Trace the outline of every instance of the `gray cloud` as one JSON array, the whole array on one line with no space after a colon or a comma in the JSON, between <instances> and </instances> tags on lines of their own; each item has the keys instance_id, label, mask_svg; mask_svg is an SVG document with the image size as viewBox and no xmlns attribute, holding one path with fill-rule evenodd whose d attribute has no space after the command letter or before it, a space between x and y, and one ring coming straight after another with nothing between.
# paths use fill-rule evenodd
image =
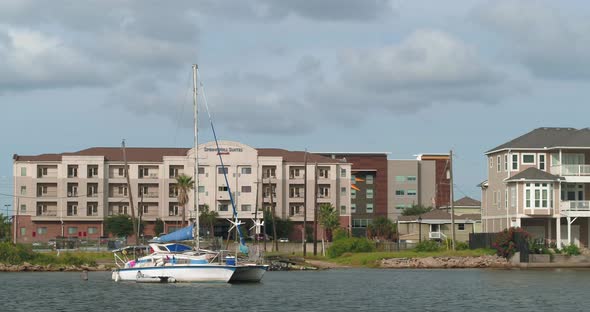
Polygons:
<instances>
[{"instance_id":1,"label":"gray cloud","mask_svg":"<svg viewBox=\"0 0 590 312\"><path fill-rule=\"evenodd\" d=\"M535 76L552 79L590 79L590 61L588 57L590 53L590 22L586 19L563 14L558 7L552 7L541 1L494 1L476 8L473 12L473 17L482 25L500 35L501 38L505 39L511 49L516 52L517 59Z\"/></svg>"}]
</instances>

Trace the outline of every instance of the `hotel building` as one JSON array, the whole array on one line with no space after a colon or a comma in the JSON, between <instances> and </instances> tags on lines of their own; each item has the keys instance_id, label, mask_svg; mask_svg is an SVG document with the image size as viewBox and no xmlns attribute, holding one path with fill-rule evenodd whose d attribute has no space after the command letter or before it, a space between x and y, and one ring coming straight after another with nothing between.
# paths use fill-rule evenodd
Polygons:
<instances>
[{"instance_id":1,"label":"hotel building","mask_svg":"<svg viewBox=\"0 0 590 312\"><path fill-rule=\"evenodd\" d=\"M187 148L126 148L130 188L127 187L122 149L97 147L69 153L30 156L14 155L13 166L17 242L45 241L59 236L95 239L105 235L103 224L106 217L118 214L131 214L128 195L131 193L136 211L140 208L145 224L144 235L154 235L154 223L159 218L165 223L165 233L176 229L183 213L177 199L176 177L182 174L192 176L194 168L194 150ZM317 192L317 204L330 203L339 211L341 227L348 228L351 224L350 188L351 164L345 161L315 154L307 153L307 189L304 189L304 152L267 148L254 148L237 142L223 141L220 145L228 181L224 177L214 142L199 145L198 158L198 201L200 206L206 205L219 213L219 219L232 218L232 209L227 187L231 189L239 219L249 222L253 218L258 199L258 218L262 217L261 207L274 205L276 217L289 218L298 225L303 221L304 195L307 194L307 219L310 224L314 214L314 197ZM191 191L186 213L187 219L194 216L194 197Z\"/></svg>"}]
</instances>

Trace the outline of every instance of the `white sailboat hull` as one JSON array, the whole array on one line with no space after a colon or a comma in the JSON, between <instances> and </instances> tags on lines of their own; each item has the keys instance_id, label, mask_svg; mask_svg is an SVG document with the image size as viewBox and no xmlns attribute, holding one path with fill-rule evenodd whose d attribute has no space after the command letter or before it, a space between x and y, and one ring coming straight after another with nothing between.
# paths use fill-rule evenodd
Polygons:
<instances>
[{"instance_id":1,"label":"white sailboat hull","mask_svg":"<svg viewBox=\"0 0 590 312\"><path fill-rule=\"evenodd\" d=\"M229 282L236 268L234 266L216 265L180 265L176 266L152 267L125 268L113 270L112 279L115 281L138 281L138 276L157 278L158 277L163 277L172 278L177 282L219 282L224 283Z\"/></svg>"}]
</instances>

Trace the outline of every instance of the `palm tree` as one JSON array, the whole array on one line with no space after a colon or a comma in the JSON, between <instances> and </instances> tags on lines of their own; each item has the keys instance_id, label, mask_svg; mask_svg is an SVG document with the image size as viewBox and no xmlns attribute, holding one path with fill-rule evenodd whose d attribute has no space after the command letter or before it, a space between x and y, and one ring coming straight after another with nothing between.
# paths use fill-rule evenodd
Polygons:
<instances>
[{"instance_id":1,"label":"palm tree","mask_svg":"<svg viewBox=\"0 0 590 312\"><path fill-rule=\"evenodd\" d=\"M189 200L189 194L188 196L190 190L194 189L194 185L195 183L191 177L190 177L183 174L176 177L176 182L177 180L178 198L177 196L179 205L183 207L182 210L182 222L181 227L184 227L186 218L186 205Z\"/></svg>"},{"instance_id":2,"label":"palm tree","mask_svg":"<svg viewBox=\"0 0 590 312\"><path fill-rule=\"evenodd\" d=\"M396 231L396 226L391 220L386 217L381 216L375 218L372 223L368 227L368 236L371 238L376 238L384 240L390 239Z\"/></svg>"},{"instance_id":3,"label":"palm tree","mask_svg":"<svg viewBox=\"0 0 590 312\"><path fill-rule=\"evenodd\" d=\"M209 211L209 207L208 205L204 205L203 209L199 209L200 211L200 222L210 227L210 237L214 236L214 225L219 215L216 211L213 210Z\"/></svg>"},{"instance_id":4,"label":"palm tree","mask_svg":"<svg viewBox=\"0 0 590 312\"><path fill-rule=\"evenodd\" d=\"M324 231L322 238L322 247L323 253L325 256L324 238L326 238L328 231L331 232L339 226L339 217L336 209L333 205L328 203L320 204L319 211L319 222L322 227Z\"/></svg>"}]
</instances>

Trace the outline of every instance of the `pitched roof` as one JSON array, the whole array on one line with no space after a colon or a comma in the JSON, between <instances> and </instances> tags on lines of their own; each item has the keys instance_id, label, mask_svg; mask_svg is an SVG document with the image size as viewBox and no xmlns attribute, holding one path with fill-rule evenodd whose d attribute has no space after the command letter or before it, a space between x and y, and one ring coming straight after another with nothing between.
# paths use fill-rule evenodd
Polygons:
<instances>
[{"instance_id":1,"label":"pitched roof","mask_svg":"<svg viewBox=\"0 0 590 312\"><path fill-rule=\"evenodd\" d=\"M481 202L478 200L466 196L454 202L454 206L465 207L473 206L475 207L479 207L481 206Z\"/></svg>"},{"instance_id":2,"label":"pitched roof","mask_svg":"<svg viewBox=\"0 0 590 312\"><path fill-rule=\"evenodd\" d=\"M449 221L450 223L451 218L451 214L445 210L441 209L435 209L428 212L424 213L420 215L408 216L399 216L397 221L417 222L418 217L422 217L422 222L426 223L429 221ZM478 214L465 214L460 216L454 215L455 222L459 222L459 223L463 222L467 220L480 220L481 216Z\"/></svg>"},{"instance_id":3,"label":"pitched roof","mask_svg":"<svg viewBox=\"0 0 590 312\"><path fill-rule=\"evenodd\" d=\"M548 181L554 181L563 180L563 178L549 173L538 169L533 167L530 167L523 171L505 180L507 181L524 180Z\"/></svg>"},{"instance_id":4,"label":"pitched roof","mask_svg":"<svg viewBox=\"0 0 590 312\"><path fill-rule=\"evenodd\" d=\"M487 154L501 150L513 148L538 149L562 147L590 147L590 128L577 129L572 128L541 127L533 130L510 141L500 145L487 151L485 154Z\"/></svg>"}]
</instances>

